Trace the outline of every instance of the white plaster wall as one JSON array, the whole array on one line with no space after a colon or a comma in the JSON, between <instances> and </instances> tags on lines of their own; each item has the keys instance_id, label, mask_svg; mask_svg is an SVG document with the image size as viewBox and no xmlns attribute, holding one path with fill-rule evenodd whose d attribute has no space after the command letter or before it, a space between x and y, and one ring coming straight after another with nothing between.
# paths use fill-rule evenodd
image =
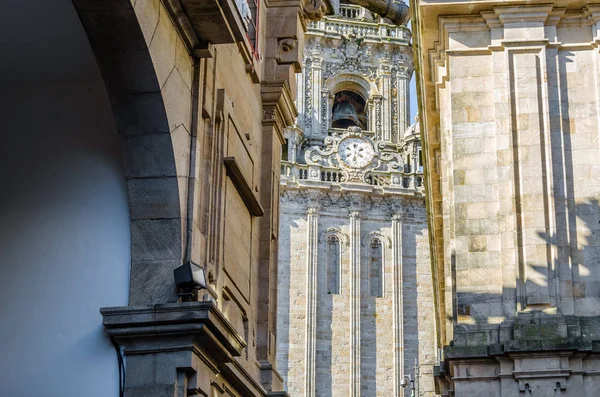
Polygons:
<instances>
[{"instance_id":1,"label":"white plaster wall","mask_svg":"<svg viewBox=\"0 0 600 397\"><path fill-rule=\"evenodd\" d=\"M116 129L104 87L99 77L95 81L71 82L0 89L0 119L1 123L0 172L2 179L0 204L0 395L13 397L39 395L51 397L86 396L109 397L118 395L118 378L116 354L103 330L99 307L127 305L130 252L130 238L127 193Z\"/></svg>"}]
</instances>

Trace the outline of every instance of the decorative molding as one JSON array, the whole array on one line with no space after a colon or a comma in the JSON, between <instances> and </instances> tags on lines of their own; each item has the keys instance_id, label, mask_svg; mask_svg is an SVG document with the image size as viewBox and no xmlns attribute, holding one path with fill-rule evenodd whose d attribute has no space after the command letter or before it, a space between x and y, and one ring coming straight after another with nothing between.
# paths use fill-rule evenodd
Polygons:
<instances>
[{"instance_id":1,"label":"decorative molding","mask_svg":"<svg viewBox=\"0 0 600 397\"><path fill-rule=\"evenodd\" d=\"M372 231L368 233L362 238L361 245L364 247L366 247L367 242L376 239L380 240L383 246L387 248L391 248L392 244L391 239L383 233L380 231Z\"/></svg>"},{"instance_id":2,"label":"decorative molding","mask_svg":"<svg viewBox=\"0 0 600 397\"><path fill-rule=\"evenodd\" d=\"M245 204L250 214L256 217L260 217L264 215L264 211L254 193L251 187L242 172L234 157L227 157L222 160L226 168L227 175L229 176Z\"/></svg>"},{"instance_id":3,"label":"decorative molding","mask_svg":"<svg viewBox=\"0 0 600 397\"><path fill-rule=\"evenodd\" d=\"M335 227L331 227L329 228L328 228L324 231L320 233L319 240L320 243L325 243L328 237L332 235L334 235L338 237L343 246L349 246L349 239L348 235L342 232L340 228Z\"/></svg>"}]
</instances>

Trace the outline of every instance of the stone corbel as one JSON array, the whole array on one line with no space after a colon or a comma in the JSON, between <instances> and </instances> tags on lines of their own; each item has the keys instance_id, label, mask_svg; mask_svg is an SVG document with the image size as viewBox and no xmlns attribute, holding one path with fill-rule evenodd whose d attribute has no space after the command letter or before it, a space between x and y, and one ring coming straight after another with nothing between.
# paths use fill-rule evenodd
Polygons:
<instances>
[{"instance_id":1,"label":"stone corbel","mask_svg":"<svg viewBox=\"0 0 600 397\"><path fill-rule=\"evenodd\" d=\"M276 59L278 64L287 65L292 64L296 73L301 72L301 57L302 55L301 50L299 47L297 38L293 37L288 37L284 38L279 38L277 42L277 52Z\"/></svg>"},{"instance_id":2,"label":"stone corbel","mask_svg":"<svg viewBox=\"0 0 600 397\"><path fill-rule=\"evenodd\" d=\"M317 21L321 19L324 15L330 14L334 12L334 8L330 1L324 0L303 0L303 18L312 21Z\"/></svg>"}]
</instances>

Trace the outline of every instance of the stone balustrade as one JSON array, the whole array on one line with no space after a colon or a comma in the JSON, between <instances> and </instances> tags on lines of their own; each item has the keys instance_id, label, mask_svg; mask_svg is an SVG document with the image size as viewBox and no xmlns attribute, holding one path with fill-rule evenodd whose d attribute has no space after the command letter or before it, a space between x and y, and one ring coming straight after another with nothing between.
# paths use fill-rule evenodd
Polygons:
<instances>
[{"instance_id":1,"label":"stone balustrade","mask_svg":"<svg viewBox=\"0 0 600 397\"><path fill-rule=\"evenodd\" d=\"M308 28L308 33L319 34L335 34L344 35L355 34L359 37L384 38L402 40L411 40L411 33L405 26L397 26L385 23L377 22L368 20L364 14L364 10L359 7L353 8L346 6L340 7L340 16L327 17L319 21L309 23Z\"/></svg>"},{"instance_id":2,"label":"stone balustrade","mask_svg":"<svg viewBox=\"0 0 600 397\"><path fill-rule=\"evenodd\" d=\"M304 184L312 186L322 183L324 187L334 184L344 184L344 173L341 168L301 164L285 161L281 161L281 183L286 185L290 183ZM371 171L365 177L364 185L383 187L388 187L406 189L423 192L423 172L393 172ZM352 184L357 185L354 181Z\"/></svg>"}]
</instances>

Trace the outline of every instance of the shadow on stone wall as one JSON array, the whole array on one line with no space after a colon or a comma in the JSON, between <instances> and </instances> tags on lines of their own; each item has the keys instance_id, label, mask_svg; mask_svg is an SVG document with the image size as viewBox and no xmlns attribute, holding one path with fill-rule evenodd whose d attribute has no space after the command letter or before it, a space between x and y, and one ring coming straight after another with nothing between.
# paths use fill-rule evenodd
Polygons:
<instances>
[{"instance_id":1,"label":"shadow on stone wall","mask_svg":"<svg viewBox=\"0 0 600 397\"><path fill-rule=\"evenodd\" d=\"M417 285L418 287L417 254L417 236L422 236L422 231L417 231L406 233L403 230L402 239L402 257L403 311L403 321L404 325L403 346L404 352L403 373L406 377L410 374L414 378L415 365L419 364L419 320L424 315L419 312ZM411 395L411 389L408 387L404 389L404 395L407 397ZM412 225L404 227L414 227Z\"/></svg>"},{"instance_id":2,"label":"shadow on stone wall","mask_svg":"<svg viewBox=\"0 0 600 397\"><path fill-rule=\"evenodd\" d=\"M502 287L502 293L455 292L453 303L453 317L448 319L454 323L454 336L451 346L486 346L494 344L505 344L504 350L532 344L526 341L545 341L540 344L552 347L555 342L570 347L587 345L600 337L600 203L595 197L576 204L572 198L563 206L569 210L569 230L560 229L554 236L541 231L537 234L546 242L553 255L553 260L549 266L526 264L526 271L520 274L536 273L536 281L515 279L516 287ZM535 284L534 288L547 288L550 302L546 304L527 305L527 292L530 288L530 284ZM455 257L451 264L455 267ZM569 232L572 238L566 238Z\"/></svg>"},{"instance_id":3,"label":"shadow on stone wall","mask_svg":"<svg viewBox=\"0 0 600 397\"><path fill-rule=\"evenodd\" d=\"M550 152L542 151L542 161L550 166L552 198L538 205L544 205L544 213L554 215L545 217L545 228L536 233L546 244L546 255L550 260L548 266L529 263L522 264L515 282L516 288L504 286L498 294L471 292L453 292L453 318L449 319L455 324L454 345L469 345L497 343L516 338L562 338L590 340L600 337L600 206L596 188L589 185L594 179L594 165L590 164L590 159L577 159L578 153L599 144L581 138L582 134L594 135L590 126L581 122L583 117L597 118L597 110L582 103L571 102L569 88L570 78L567 65L573 62L573 52L560 50L557 64L547 63L548 74L560 76L560 83L545 84L550 106L549 131L540 135L540 144L542 148L548 147ZM528 296L532 291L545 291L540 296L548 301L548 305L539 304L529 305ZM453 255L451 267L455 279L456 259ZM541 89L543 82L538 80L538 88ZM551 189L545 180L544 189ZM540 130L544 132L545 126L540 123ZM550 235L546 230L554 230ZM543 108L541 101L538 107Z\"/></svg>"}]
</instances>

